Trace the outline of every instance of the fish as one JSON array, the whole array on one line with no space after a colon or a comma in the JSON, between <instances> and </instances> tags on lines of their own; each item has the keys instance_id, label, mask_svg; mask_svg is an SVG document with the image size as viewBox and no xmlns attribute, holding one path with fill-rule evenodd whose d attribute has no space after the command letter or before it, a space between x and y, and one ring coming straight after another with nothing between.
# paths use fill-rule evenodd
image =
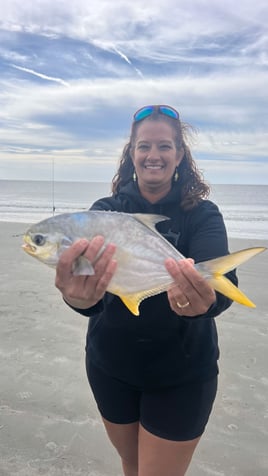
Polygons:
<instances>
[{"instance_id":1,"label":"fish","mask_svg":"<svg viewBox=\"0 0 268 476\"><path fill-rule=\"evenodd\" d=\"M56 268L57 264L62 253L76 241L82 238L89 240L98 235L102 235L104 239L104 244L95 261L99 258L108 243L114 243L116 247L115 258L117 262L117 268L106 290L119 297L132 314L138 316L140 303L145 299L163 292L167 291L174 282L171 276L166 269L164 263L167 258L172 258L178 261L186 258L156 230L156 224L170 219L161 215L88 210L88 211L59 214L32 225L24 234L22 246L25 252L51 267ZM229 271L266 249L265 247L253 247L228 254L224 256L194 264L197 271L206 279L213 289L223 294L232 300L249 307L257 307L250 299L224 275ZM73 275L94 275L94 263L90 263L84 256L80 256L73 265Z\"/></svg>"}]
</instances>

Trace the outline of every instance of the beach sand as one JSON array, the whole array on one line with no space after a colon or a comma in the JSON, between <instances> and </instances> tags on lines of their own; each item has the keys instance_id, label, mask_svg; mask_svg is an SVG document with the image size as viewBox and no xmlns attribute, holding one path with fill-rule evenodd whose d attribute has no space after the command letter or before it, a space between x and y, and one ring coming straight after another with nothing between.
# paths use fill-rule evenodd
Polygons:
<instances>
[{"instance_id":1,"label":"beach sand","mask_svg":"<svg viewBox=\"0 0 268 476\"><path fill-rule=\"evenodd\" d=\"M1 222L0 227L0 251L1 263L0 286L0 316L1 322L0 355L1 359L0 380L0 476L122 476L119 460L107 438L88 385L84 365L84 351L87 319L75 313L66 306L54 286L55 272L25 254L21 249L22 235L28 225ZM267 370L268 354L268 314L267 307L268 277L268 251L239 267L240 288L257 304L256 310L235 304L217 319L221 353L219 391L207 429L197 449L187 476L268 476L268 374ZM231 251L251 246L268 245L268 241L244 240L231 239L230 244Z\"/></svg>"}]
</instances>

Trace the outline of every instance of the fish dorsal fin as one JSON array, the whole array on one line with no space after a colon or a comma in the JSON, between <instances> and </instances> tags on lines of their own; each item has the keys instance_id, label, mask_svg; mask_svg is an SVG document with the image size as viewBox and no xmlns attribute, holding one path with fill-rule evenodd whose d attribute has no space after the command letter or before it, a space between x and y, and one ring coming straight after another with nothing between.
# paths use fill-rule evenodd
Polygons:
<instances>
[{"instance_id":1,"label":"fish dorsal fin","mask_svg":"<svg viewBox=\"0 0 268 476\"><path fill-rule=\"evenodd\" d=\"M170 218L166 216L163 215L149 214L135 213L131 215L135 218L135 219L143 224L150 229L154 231L157 231L155 227L156 224L160 222L170 220Z\"/></svg>"}]
</instances>

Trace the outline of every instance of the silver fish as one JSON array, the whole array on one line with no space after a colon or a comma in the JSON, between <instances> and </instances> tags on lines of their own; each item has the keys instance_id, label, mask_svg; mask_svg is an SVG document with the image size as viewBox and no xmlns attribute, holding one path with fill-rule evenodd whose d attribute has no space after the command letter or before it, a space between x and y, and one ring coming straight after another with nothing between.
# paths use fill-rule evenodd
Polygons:
<instances>
[{"instance_id":1,"label":"silver fish","mask_svg":"<svg viewBox=\"0 0 268 476\"><path fill-rule=\"evenodd\" d=\"M173 258L177 261L185 258L155 229L156 223L170 219L164 216L145 214L133 214L105 211L87 211L83 212L62 214L49 218L31 226L25 234L23 248L27 253L50 266L56 267L61 254L77 240L84 237L89 240L98 235L102 235L105 240L103 250L108 243L114 243L116 247L115 258L117 262L117 269L108 287L108 291L119 296L130 311L135 315L139 315L139 305L144 299L167 290L173 282L164 265L166 258ZM195 264L195 267L213 288L233 300L250 307L256 307L243 293L223 275L230 270L259 253L265 250L264 246L242 250L219 258ZM94 275L93 265L81 255L74 264L73 273L77 275Z\"/></svg>"}]
</instances>

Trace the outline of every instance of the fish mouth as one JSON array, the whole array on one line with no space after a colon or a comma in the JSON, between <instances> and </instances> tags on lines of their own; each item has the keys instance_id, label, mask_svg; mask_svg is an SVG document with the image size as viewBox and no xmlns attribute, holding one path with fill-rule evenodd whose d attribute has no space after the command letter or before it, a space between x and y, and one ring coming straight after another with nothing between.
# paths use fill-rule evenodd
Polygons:
<instances>
[{"instance_id":1,"label":"fish mouth","mask_svg":"<svg viewBox=\"0 0 268 476\"><path fill-rule=\"evenodd\" d=\"M30 238L26 235L25 237L24 235L24 244L22 246L23 250L29 254L33 254L36 253L37 249L30 241L29 243Z\"/></svg>"},{"instance_id":2,"label":"fish mouth","mask_svg":"<svg viewBox=\"0 0 268 476\"><path fill-rule=\"evenodd\" d=\"M34 254L36 251L36 247L28 243L26 243L22 245L22 247L24 250L25 251L30 254Z\"/></svg>"}]
</instances>

